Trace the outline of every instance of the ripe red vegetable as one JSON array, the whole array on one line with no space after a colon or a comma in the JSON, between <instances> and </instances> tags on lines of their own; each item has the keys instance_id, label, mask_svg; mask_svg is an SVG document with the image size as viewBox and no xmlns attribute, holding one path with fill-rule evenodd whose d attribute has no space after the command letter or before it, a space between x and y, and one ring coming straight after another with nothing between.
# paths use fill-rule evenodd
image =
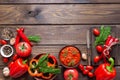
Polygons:
<instances>
[{"instance_id":1,"label":"ripe red vegetable","mask_svg":"<svg viewBox=\"0 0 120 80\"><path fill-rule=\"evenodd\" d=\"M3 58L3 62L6 63L9 61L8 58Z\"/></svg>"},{"instance_id":2,"label":"ripe red vegetable","mask_svg":"<svg viewBox=\"0 0 120 80\"><path fill-rule=\"evenodd\" d=\"M102 53L103 49L104 48L100 45L96 46L96 48L97 52Z\"/></svg>"},{"instance_id":3,"label":"ripe red vegetable","mask_svg":"<svg viewBox=\"0 0 120 80\"><path fill-rule=\"evenodd\" d=\"M32 49L30 45L26 42L21 42L17 44L16 49L16 53L21 57L28 57L31 53Z\"/></svg>"},{"instance_id":4,"label":"ripe red vegetable","mask_svg":"<svg viewBox=\"0 0 120 80\"><path fill-rule=\"evenodd\" d=\"M89 71L88 70L84 70L83 73L85 75L87 75Z\"/></svg>"},{"instance_id":5,"label":"ripe red vegetable","mask_svg":"<svg viewBox=\"0 0 120 80\"><path fill-rule=\"evenodd\" d=\"M13 61L17 60L19 56L17 55L19 54L14 54L12 58Z\"/></svg>"},{"instance_id":6,"label":"ripe red vegetable","mask_svg":"<svg viewBox=\"0 0 120 80\"><path fill-rule=\"evenodd\" d=\"M93 68L93 66L87 65L86 68L86 70L91 71Z\"/></svg>"},{"instance_id":7,"label":"ripe red vegetable","mask_svg":"<svg viewBox=\"0 0 120 80\"><path fill-rule=\"evenodd\" d=\"M17 59L15 62L11 63L10 67L9 65L10 71L10 77L15 78L17 78L21 76L28 71L28 65L26 64L27 60L23 61L23 59L21 58Z\"/></svg>"},{"instance_id":8,"label":"ripe red vegetable","mask_svg":"<svg viewBox=\"0 0 120 80\"><path fill-rule=\"evenodd\" d=\"M91 78L95 75L91 72L88 72L88 76Z\"/></svg>"},{"instance_id":9,"label":"ripe red vegetable","mask_svg":"<svg viewBox=\"0 0 120 80\"><path fill-rule=\"evenodd\" d=\"M79 77L78 71L75 69L67 69L66 71L65 69L64 76L65 80L78 80L78 75Z\"/></svg>"},{"instance_id":10,"label":"ripe red vegetable","mask_svg":"<svg viewBox=\"0 0 120 80\"><path fill-rule=\"evenodd\" d=\"M29 40L25 34L24 35L23 30L19 29L17 29L17 32L21 38L31 46L32 46L31 42Z\"/></svg>"},{"instance_id":11,"label":"ripe red vegetable","mask_svg":"<svg viewBox=\"0 0 120 80\"><path fill-rule=\"evenodd\" d=\"M104 63L100 65L99 66L95 71L96 80L113 80L116 76L116 69L114 67L114 59L113 58L109 58L109 62L111 63L106 62L108 63Z\"/></svg>"},{"instance_id":12,"label":"ripe red vegetable","mask_svg":"<svg viewBox=\"0 0 120 80\"><path fill-rule=\"evenodd\" d=\"M3 45L7 44L8 43L4 40L0 40L0 44Z\"/></svg>"},{"instance_id":13,"label":"ripe red vegetable","mask_svg":"<svg viewBox=\"0 0 120 80\"><path fill-rule=\"evenodd\" d=\"M93 33L95 36L99 36L100 35L100 31L96 28L93 29Z\"/></svg>"},{"instance_id":14,"label":"ripe red vegetable","mask_svg":"<svg viewBox=\"0 0 120 80\"><path fill-rule=\"evenodd\" d=\"M96 63L100 60L100 56L95 56L94 59L94 63Z\"/></svg>"},{"instance_id":15,"label":"ripe red vegetable","mask_svg":"<svg viewBox=\"0 0 120 80\"><path fill-rule=\"evenodd\" d=\"M81 71L84 71L84 66L82 64L78 64L80 65L78 66Z\"/></svg>"}]
</instances>

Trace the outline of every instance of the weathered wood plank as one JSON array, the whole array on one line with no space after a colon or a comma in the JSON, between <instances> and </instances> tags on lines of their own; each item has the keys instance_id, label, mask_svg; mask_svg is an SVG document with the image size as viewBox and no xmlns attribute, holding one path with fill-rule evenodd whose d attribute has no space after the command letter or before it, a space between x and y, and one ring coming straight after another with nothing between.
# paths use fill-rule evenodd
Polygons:
<instances>
[{"instance_id":1,"label":"weathered wood plank","mask_svg":"<svg viewBox=\"0 0 120 80\"><path fill-rule=\"evenodd\" d=\"M0 0L0 3L120 3L120 0Z\"/></svg>"},{"instance_id":2,"label":"weathered wood plank","mask_svg":"<svg viewBox=\"0 0 120 80\"><path fill-rule=\"evenodd\" d=\"M108 24L115 24L119 23L120 19L120 5L118 4L72 4L66 5L64 4L60 5L54 4L52 5L0 5L0 24Z\"/></svg>"},{"instance_id":3,"label":"weathered wood plank","mask_svg":"<svg viewBox=\"0 0 120 80\"><path fill-rule=\"evenodd\" d=\"M40 44L41 45L51 45L51 44L53 45L58 44L62 45L69 44L67 45L76 44L86 44L86 34L88 29L90 29L90 27L99 27L102 25L35 25L37 26L32 25L30 26L26 25L10 26L6 25L8 26L2 26L1 24L0 29L1 31L6 28L6 27L10 29L11 27L11 30L15 31L16 34L15 28L16 29L18 27L24 27L25 29L25 33L27 36L32 35L37 35L41 37L42 38L40 42L36 44L34 43L36 45ZM120 28L120 25L109 25L112 26L118 26L116 27Z\"/></svg>"},{"instance_id":4,"label":"weathered wood plank","mask_svg":"<svg viewBox=\"0 0 120 80\"><path fill-rule=\"evenodd\" d=\"M57 46L33 46L32 51L32 53L30 59L34 57L39 54L44 53L49 53L55 56L57 60L59 65L61 65L58 58L59 52L62 48L66 46L67 45L61 45L63 46L59 45L55 45ZM86 46L87 45L73 45L75 46L81 51L81 55L83 53L87 53ZM0 56L0 66L5 65L7 64L4 64L2 60L2 56ZM87 61L83 61L82 58L80 62L83 63L81 64L87 65ZM11 59L10 58L10 60L11 60Z\"/></svg>"}]
</instances>

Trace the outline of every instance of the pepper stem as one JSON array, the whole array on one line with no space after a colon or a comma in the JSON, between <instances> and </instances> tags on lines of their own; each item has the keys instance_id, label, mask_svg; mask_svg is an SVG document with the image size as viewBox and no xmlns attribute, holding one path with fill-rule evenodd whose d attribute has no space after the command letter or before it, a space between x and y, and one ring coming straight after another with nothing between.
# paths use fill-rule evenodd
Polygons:
<instances>
[{"instance_id":1,"label":"pepper stem","mask_svg":"<svg viewBox=\"0 0 120 80\"><path fill-rule=\"evenodd\" d=\"M114 59L113 58L109 58L108 62L109 61L111 63L110 66L106 66L106 69L110 72L114 71L113 70L114 63Z\"/></svg>"},{"instance_id":2,"label":"pepper stem","mask_svg":"<svg viewBox=\"0 0 120 80\"><path fill-rule=\"evenodd\" d=\"M28 60L26 59L21 63L26 64Z\"/></svg>"},{"instance_id":3,"label":"pepper stem","mask_svg":"<svg viewBox=\"0 0 120 80\"><path fill-rule=\"evenodd\" d=\"M73 76L71 73L68 75L68 80L72 80Z\"/></svg>"}]
</instances>

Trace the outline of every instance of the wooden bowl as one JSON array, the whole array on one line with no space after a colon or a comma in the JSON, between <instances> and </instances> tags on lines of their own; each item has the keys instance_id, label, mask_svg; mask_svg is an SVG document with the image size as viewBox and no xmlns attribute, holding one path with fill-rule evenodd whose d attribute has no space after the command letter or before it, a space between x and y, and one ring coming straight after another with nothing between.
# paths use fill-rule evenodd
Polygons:
<instances>
[{"instance_id":1,"label":"wooden bowl","mask_svg":"<svg viewBox=\"0 0 120 80\"><path fill-rule=\"evenodd\" d=\"M64 66L66 68L73 68L77 67L80 62L81 58L81 54L80 50L76 47L71 45L69 45L64 47L60 50L59 55L59 60L62 66Z\"/></svg>"},{"instance_id":2,"label":"wooden bowl","mask_svg":"<svg viewBox=\"0 0 120 80\"><path fill-rule=\"evenodd\" d=\"M48 79L45 79L41 77L34 77L36 80L53 80L56 77L57 74L54 74L51 76L51 78ZM34 57L34 59L37 59L38 60L42 55L45 55L46 53L42 53L42 54L40 54ZM53 55L49 54L49 56L52 56L54 58L54 60L56 60L55 66L57 68L58 67L58 64L56 58ZM52 59L49 58L49 62L51 62L52 63ZM45 73L44 75L46 75ZM53 63L54 64L54 62ZM51 61L50 61L51 60Z\"/></svg>"}]
</instances>

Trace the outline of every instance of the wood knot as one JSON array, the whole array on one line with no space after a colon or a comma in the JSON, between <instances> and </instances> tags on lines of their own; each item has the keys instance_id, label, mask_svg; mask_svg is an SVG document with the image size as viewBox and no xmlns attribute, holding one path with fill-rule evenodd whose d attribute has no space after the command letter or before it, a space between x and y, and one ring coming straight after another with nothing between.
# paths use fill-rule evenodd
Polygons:
<instances>
[{"instance_id":1,"label":"wood knot","mask_svg":"<svg viewBox=\"0 0 120 80\"><path fill-rule=\"evenodd\" d=\"M38 15L40 11L36 10L37 11L28 11L28 15L31 17L34 17Z\"/></svg>"}]
</instances>

